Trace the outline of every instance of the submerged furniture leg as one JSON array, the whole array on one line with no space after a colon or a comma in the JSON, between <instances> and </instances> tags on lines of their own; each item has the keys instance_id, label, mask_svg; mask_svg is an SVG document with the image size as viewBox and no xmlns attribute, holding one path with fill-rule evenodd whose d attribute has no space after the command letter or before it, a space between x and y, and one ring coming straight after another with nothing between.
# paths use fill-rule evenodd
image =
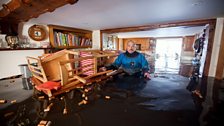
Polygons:
<instances>
[{"instance_id":1,"label":"submerged furniture leg","mask_svg":"<svg viewBox=\"0 0 224 126\"><path fill-rule=\"evenodd\" d=\"M63 114L67 114L68 113L67 108L67 102L65 97L63 95L64 104L65 108L64 106Z\"/></svg>"}]
</instances>

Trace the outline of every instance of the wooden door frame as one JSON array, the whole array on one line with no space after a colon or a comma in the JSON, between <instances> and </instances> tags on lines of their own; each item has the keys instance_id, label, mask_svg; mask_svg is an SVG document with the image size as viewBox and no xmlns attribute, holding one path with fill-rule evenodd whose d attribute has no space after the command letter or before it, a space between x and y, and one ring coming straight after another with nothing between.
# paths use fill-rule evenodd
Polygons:
<instances>
[{"instance_id":1,"label":"wooden door frame","mask_svg":"<svg viewBox=\"0 0 224 126\"><path fill-rule=\"evenodd\" d=\"M170 23L156 24L140 26L130 27L119 28L109 29L100 30L100 48L102 51L103 47L103 33L112 34L110 33L128 32L141 31L145 31L154 29L163 28L173 27L184 26L202 26L208 24L209 24L209 34L208 47L207 51L206 60L204 65L203 76L208 76L209 72L210 63L212 52L214 37L216 21L216 19L207 19L203 20L196 20L190 21L174 22Z\"/></svg>"},{"instance_id":2,"label":"wooden door frame","mask_svg":"<svg viewBox=\"0 0 224 126\"><path fill-rule=\"evenodd\" d=\"M224 25L223 28L221 39L219 52L218 56L218 60L216 70L215 78L219 80L223 79L224 65L224 52L223 54L224 50Z\"/></svg>"}]
</instances>

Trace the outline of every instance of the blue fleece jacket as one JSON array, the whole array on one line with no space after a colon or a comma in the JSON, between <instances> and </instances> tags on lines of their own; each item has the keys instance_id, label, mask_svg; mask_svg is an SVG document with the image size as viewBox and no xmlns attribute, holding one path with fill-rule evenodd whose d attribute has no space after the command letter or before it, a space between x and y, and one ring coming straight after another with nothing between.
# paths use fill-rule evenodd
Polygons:
<instances>
[{"instance_id":1,"label":"blue fleece jacket","mask_svg":"<svg viewBox=\"0 0 224 126\"><path fill-rule=\"evenodd\" d=\"M135 74L136 73L141 71L144 72L148 72L149 70L148 63L143 54L136 52L135 52L131 54L126 51L125 53L120 54L113 64L112 65L117 68L121 67L123 70L131 75Z\"/></svg>"}]
</instances>

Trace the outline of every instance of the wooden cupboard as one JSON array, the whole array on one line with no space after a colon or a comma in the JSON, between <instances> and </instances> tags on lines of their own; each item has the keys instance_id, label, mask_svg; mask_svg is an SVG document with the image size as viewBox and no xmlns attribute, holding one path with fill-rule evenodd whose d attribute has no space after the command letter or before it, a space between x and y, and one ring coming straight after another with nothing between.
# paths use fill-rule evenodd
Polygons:
<instances>
[{"instance_id":1,"label":"wooden cupboard","mask_svg":"<svg viewBox=\"0 0 224 126\"><path fill-rule=\"evenodd\" d=\"M127 38L123 39L123 48L125 51L127 44L127 42L130 40L134 41L137 46L137 50L142 51L146 51L150 49L150 38Z\"/></svg>"},{"instance_id":2,"label":"wooden cupboard","mask_svg":"<svg viewBox=\"0 0 224 126\"><path fill-rule=\"evenodd\" d=\"M185 36L183 39L183 51L193 51L193 45L195 40L195 36Z\"/></svg>"}]
</instances>

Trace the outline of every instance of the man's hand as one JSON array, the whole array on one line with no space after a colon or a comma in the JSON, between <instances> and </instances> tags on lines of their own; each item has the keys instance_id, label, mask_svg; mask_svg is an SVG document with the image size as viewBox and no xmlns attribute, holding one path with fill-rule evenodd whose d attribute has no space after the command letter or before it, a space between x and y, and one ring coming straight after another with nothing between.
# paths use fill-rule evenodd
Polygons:
<instances>
[{"instance_id":1,"label":"man's hand","mask_svg":"<svg viewBox=\"0 0 224 126\"><path fill-rule=\"evenodd\" d=\"M144 75L144 77L150 80L150 74L147 72L145 72Z\"/></svg>"},{"instance_id":2,"label":"man's hand","mask_svg":"<svg viewBox=\"0 0 224 126\"><path fill-rule=\"evenodd\" d=\"M98 70L101 72L103 72L107 70L106 67L102 67Z\"/></svg>"}]
</instances>

